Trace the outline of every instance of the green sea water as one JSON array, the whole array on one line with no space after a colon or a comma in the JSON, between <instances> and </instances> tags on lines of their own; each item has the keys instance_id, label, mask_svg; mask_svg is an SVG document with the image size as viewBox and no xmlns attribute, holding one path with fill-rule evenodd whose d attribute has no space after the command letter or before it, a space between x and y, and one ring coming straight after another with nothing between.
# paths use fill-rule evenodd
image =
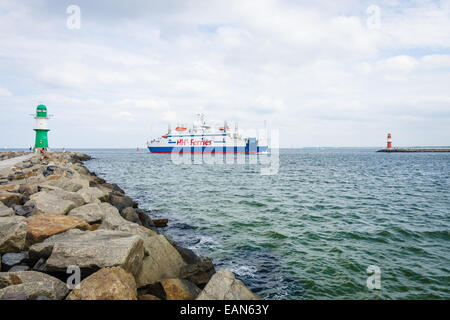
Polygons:
<instances>
[{"instance_id":1,"label":"green sea water","mask_svg":"<svg viewBox=\"0 0 450 320\"><path fill-rule=\"evenodd\" d=\"M168 217L170 225L161 231L176 241L200 254L212 257L216 267L230 269L261 297L269 299L450 299L450 154L427 153L419 154L392 154L376 153L374 149L281 150L279 172L271 176L261 176L259 164L197 165L173 164L170 155L152 154L145 150L92 150L81 150L96 158L86 163L87 167L108 181L116 183L138 202L141 208L149 210L152 217ZM369 265L380 269L380 289L368 289L367 284Z\"/></svg>"}]
</instances>

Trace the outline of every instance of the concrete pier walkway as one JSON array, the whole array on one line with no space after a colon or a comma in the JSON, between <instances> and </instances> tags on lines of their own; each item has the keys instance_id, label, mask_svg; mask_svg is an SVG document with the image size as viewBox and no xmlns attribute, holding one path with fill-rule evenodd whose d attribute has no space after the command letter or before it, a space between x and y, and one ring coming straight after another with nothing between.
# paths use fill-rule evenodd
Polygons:
<instances>
[{"instance_id":1,"label":"concrete pier walkway","mask_svg":"<svg viewBox=\"0 0 450 320\"><path fill-rule=\"evenodd\" d=\"M16 164L31 158L35 155L35 153L32 153L13 158L8 159L6 160L0 161L0 171L4 169L10 168Z\"/></svg>"}]
</instances>

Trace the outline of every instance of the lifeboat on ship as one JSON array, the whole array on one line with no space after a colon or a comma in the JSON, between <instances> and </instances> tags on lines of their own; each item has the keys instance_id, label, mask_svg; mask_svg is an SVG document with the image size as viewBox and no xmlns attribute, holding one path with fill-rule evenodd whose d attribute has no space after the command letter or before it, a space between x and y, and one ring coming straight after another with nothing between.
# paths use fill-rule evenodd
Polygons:
<instances>
[{"instance_id":1,"label":"lifeboat on ship","mask_svg":"<svg viewBox=\"0 0 450 320\"><path fill-rule=\"evenodd\" d=\"M185 127L177 126L175 130L179 132L183 132L187 130L187 128Z\"/></svg>"}]
</instances>

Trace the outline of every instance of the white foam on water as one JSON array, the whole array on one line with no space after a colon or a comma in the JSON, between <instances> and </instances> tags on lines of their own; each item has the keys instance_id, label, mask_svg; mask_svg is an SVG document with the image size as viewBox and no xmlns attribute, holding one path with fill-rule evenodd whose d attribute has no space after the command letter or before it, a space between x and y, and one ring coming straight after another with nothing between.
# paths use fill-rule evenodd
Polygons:
<instances>
[{"instance_id":1,"label":"white foam on water","mask_svg":"<svg viewBox=\"0 0 450 320\"><path fill-rule=\"evenodd\" d=\"M242 277L245 276L249 277L254 278L256 273L257 273L257 268L254 266L239 266L237 267L232 267L230 268L233 273L237 275Z\"/></svg>"}]
</instances>

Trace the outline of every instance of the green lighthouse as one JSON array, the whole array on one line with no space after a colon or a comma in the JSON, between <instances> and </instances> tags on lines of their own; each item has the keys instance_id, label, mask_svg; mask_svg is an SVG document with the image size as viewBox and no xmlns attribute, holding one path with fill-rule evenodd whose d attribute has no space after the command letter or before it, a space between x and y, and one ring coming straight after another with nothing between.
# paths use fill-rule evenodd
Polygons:
<instances>
[{"instance_id":1,"label":"green lighthouse","mask_svg":"<svg viewBox=\"0 0 450 320\"><path fill-rule=\"evenodd\" d=\"M48 143L47 132L51 130L48 129L48 120L49 118L47 114L47 110L46 106L41 104L37 106L36 111L35 120L36 118L36 129L33 130L37 133L36 134L34 150L37 151L41 151L43 148L46 152L48 149Z\"/></svg>"}]
</instances>

